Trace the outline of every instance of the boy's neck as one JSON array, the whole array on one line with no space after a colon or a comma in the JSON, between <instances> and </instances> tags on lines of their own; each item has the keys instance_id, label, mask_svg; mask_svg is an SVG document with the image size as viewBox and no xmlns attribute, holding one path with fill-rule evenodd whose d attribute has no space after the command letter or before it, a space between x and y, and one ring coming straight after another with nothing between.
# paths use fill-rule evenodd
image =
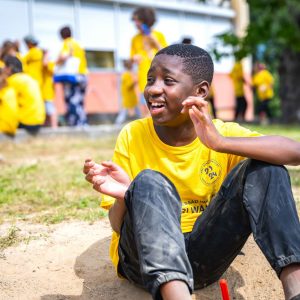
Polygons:
<instances>
[{"instance_id":1,"label":"boy's neck","mask_svg":"<svg viewBox=\"0 0 300 300\"><path fill-rule=\"evenodd\" d=\"M195 140L197 136L193 125L192 122L183 126L183 125L176 127L163 126L155 125L154 123L154 127L155 131L162 142L168 145L173 146L183 146L189 144Z\"/></svg>"}]
</instances>

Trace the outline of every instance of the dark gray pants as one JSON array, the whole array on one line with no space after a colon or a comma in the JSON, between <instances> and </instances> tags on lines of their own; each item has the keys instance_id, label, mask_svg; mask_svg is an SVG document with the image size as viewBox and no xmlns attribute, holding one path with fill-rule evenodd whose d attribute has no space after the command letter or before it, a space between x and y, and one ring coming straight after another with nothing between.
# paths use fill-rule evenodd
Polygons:
<instances>
[{"instance_id":1,"label":"dark gray pants","mask_svg":"<svg viewBox=\"0 0 300 300\"><path fill-rule=\"evenodd\" d=\"M165 176L158 172L150 170L144 170L134 180L126 193L125 200L128 209L122 227L119 248L120 261L119 270L128 280L148 290L152 295L154 299L161 299L159 288L161 284L173 280L181 280L187 283L191 292L195 288L202 288L218 280L230 265L245 243L248 237L252 232L256 242L279 277L282 268L292 263L300 263L300 225L293 197L288 173L283 166L277 166L254 160L245 160L235 167L227 177L219 191L204 212L196 221L191 233L182 234L180 227L181 202L175 187Z\"/></svg>"}]
</instances>

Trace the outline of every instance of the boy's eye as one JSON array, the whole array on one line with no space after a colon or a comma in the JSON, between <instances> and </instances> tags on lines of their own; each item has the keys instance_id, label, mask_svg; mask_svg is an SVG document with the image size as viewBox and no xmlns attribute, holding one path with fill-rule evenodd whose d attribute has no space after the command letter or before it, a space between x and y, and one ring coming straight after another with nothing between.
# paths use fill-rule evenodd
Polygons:
<instances>
[{"instance_id":1,"label":"boy's eye","mask_svg":"<svg viewBox=\"0 0 300 300\"><path fill-rule=\"evenodd\" d=\"M152 77L147 77L147 84L152 84L154 82L154 78Z\"/></svg>"},{"instance_id":2,"label":"boy's eye","mask_svg":"<svg viewBox=\"0 0 300 300\"><path fill-rule=\"evenodd\" d=\"M165 80L164 80L166 84L170 84L175 83L175 80L171 78L167 77L169 78L165 78Z\"/></svg>"}]
</instances>

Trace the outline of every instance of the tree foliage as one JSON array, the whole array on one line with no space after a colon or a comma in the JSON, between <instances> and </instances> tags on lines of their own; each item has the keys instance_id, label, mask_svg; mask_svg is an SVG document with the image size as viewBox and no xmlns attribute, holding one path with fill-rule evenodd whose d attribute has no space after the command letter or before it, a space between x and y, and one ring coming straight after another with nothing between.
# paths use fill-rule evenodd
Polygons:
<instances>
[{"instance_id":1,"label":"tree foliage","mask_svg":"<svg viewBox=\"0 0 300 300\"><path fill-rule=\"evenodd\" d=\"M250 11L250 22L246 30L244 37L239 37L232 31L218 35L216 42L213 46L212 52L217 59L227 55L234 55L237 61L251 54L254 60L264 61L278 79L276 86L277 95L271 105L276 104L279 109L279 97L281 104L281 120L286 123L299 123L300 117L300 108L299 104L300 92L299 78L300 70L300 0L247 0ZM225 1L220 1L221 5ZM203 2L204 0L198 0Z\"/></svg>"},{"instance_id":2,"label":"tree foliage","mask_svg":"<svg viewBox=\"0 0 300 300\"><path fill-rule=\"evenodd\" d=\"M300 0L247 0L250 10L250 23L243 38L238 37L234 32L227 32L219 35L218 38L223 45L231 47L233 53L238 60L250 54L254 55L258 53L262 55L262 59L271 64L280 58L283 49L289 49L295 52L300 52ZM228 54L229 53L221 52L216 48L214 52L217 58Z\"/></svg>"}]
</instances>

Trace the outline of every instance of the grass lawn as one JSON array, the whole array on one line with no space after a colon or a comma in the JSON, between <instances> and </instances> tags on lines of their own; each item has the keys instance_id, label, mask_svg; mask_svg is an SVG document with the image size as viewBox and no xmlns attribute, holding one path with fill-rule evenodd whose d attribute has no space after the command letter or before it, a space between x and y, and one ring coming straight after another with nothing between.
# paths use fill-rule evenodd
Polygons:
<instances>
[{"instance_id":1,"label":"grass lawn","mask_svg":"<svg viewBox=\"0 0 300 300\"><path fill-rule=\"evenodd\" d=\"M0 179L0 223L7 221L12 222L17 219L27 220L44 223L56 223L70 219L86 220L92 222L107 214L99 206L99 194L92 190L84 178L82 167L85 158L90 157L98 161L111 158L115 142L115 136L110 138L96 139L64 137L48 138L33 138L24 142L1 142L0 147L0 164L1 168Z\"/></svg>"},{"instance_id":2,"label":"grass lawn","mask_svg":"<svg viewBox=\"0 0 300 300\"><path fill-rule=\"evenodd\" d=\"M7 222L13 223L17 220L26 220L41 223L55 223L71 219L84 220L92 222L107 214L99 206L99 194L92 190L82 174L82 167L85 158L90 157L98 161L111 158L113 151L116 135L109 138L92 139L88 138L68 137L43 138L39 137L19 142L0 142L0 164L1 168L0 179L0 223ZM300 141L300 127L262 126L245 125L250 128L266 134L281 134ZM296 199L298 206L300 201L300 167L289 168Z\"/></svg>"}]
</instances>

